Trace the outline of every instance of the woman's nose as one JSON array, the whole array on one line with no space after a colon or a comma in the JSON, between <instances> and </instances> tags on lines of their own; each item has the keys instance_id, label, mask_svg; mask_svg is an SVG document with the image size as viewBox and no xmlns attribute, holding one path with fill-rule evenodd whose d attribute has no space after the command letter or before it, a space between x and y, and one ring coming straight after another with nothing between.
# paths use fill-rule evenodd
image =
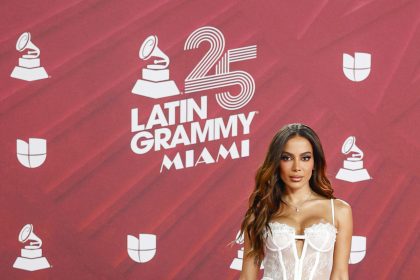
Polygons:
<instances>
[{"instance_id":1,"label":"woman's nose","mask_svg":"<svg viewBox=\"0 0 420 280\"><path fill-rule=\"evenodd\" d=\"M294 160L293 165L293 171L299 171L300 169L300 164L299 160Z\"/></svg>"}]
</instances>

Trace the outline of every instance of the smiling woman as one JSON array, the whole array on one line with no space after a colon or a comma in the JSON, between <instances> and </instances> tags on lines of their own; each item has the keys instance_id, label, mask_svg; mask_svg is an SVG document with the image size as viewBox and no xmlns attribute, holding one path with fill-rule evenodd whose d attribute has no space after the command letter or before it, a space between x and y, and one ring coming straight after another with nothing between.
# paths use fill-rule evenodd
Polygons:
<instances>
[{"instance_id":1,"label":"smiling woman","mask_svg":"<svg viewBox=\"0 0 420 280\"><path fill-rule=\"evenodd\" d=\"M321 143L315 132L308 126L298 123L284 126L274 137L271 143L264 162L257 171L255 188L249 199L249 206L241 226L241 232L244 236L244 260L240 279L257 279L260 264L264 262L264 279L292 279L296 280L305 279L313 280L342 279L348 279L348 264L352 233L352 215L350 206L345 202L334 197L332 186L326 175L326 161Z\"/></svg>"}]
</instances>

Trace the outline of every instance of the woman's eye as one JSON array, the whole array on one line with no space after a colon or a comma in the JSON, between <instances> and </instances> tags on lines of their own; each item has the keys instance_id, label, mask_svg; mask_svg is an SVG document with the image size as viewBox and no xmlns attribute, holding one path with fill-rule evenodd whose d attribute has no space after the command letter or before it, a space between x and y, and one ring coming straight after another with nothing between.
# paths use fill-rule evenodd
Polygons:
<instances>
[{"instance_id":1,"label":"woman's eye","mask_svg":"<svg viewBox=\"0 0 420 280\"><path fill-rule=\"evenodd\" d=\"M289 156L283 156L282 155L281 160L289 160L292 158ZM304 156L306 157L302 157L303 161L308 161L312 158L309 156Z\"/></svg>"}]
</instances>

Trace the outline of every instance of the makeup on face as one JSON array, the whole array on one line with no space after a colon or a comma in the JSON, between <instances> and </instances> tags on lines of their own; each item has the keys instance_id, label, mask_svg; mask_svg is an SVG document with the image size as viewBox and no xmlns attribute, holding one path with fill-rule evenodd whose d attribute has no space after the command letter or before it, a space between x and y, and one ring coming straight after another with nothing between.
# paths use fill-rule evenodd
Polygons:
<instances>
[{"instance_id":1,"label":"makeup on face","mask_svg":"<svg viewBox=\"0 0 420 280\"><path fill-rule=\"evenodd\" d=\"M300 137L296 137L289 140L286 144L284 150L281 154L280 161L280 171L282 179L285 183L289 183L292 185L298 184L309 180L312 174L312 170L314 165L312 147L309 141L305 138Z\"/></svg>"}]
</instances>

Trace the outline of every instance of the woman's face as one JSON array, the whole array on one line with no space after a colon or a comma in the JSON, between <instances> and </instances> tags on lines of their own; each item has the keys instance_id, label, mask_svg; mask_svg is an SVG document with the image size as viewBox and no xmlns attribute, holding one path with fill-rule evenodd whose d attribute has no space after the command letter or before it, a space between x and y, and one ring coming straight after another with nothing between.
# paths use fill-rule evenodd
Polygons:
<instances>
[{"instance_id":1,"label":"woman's face","mask_svg":"<svg viewBox=\"0 0 420 280\"><path fill-rule=\"evenodd\" d=\"M309 187L309 181L312 175L312 171L314 167L313 151L312 146L309 141L305 138L300 136L295 136L287 141L280 159L280 175L282 180L285 184L287 188L296 189L304 187Z\"/></svg>"}]
</instances>

